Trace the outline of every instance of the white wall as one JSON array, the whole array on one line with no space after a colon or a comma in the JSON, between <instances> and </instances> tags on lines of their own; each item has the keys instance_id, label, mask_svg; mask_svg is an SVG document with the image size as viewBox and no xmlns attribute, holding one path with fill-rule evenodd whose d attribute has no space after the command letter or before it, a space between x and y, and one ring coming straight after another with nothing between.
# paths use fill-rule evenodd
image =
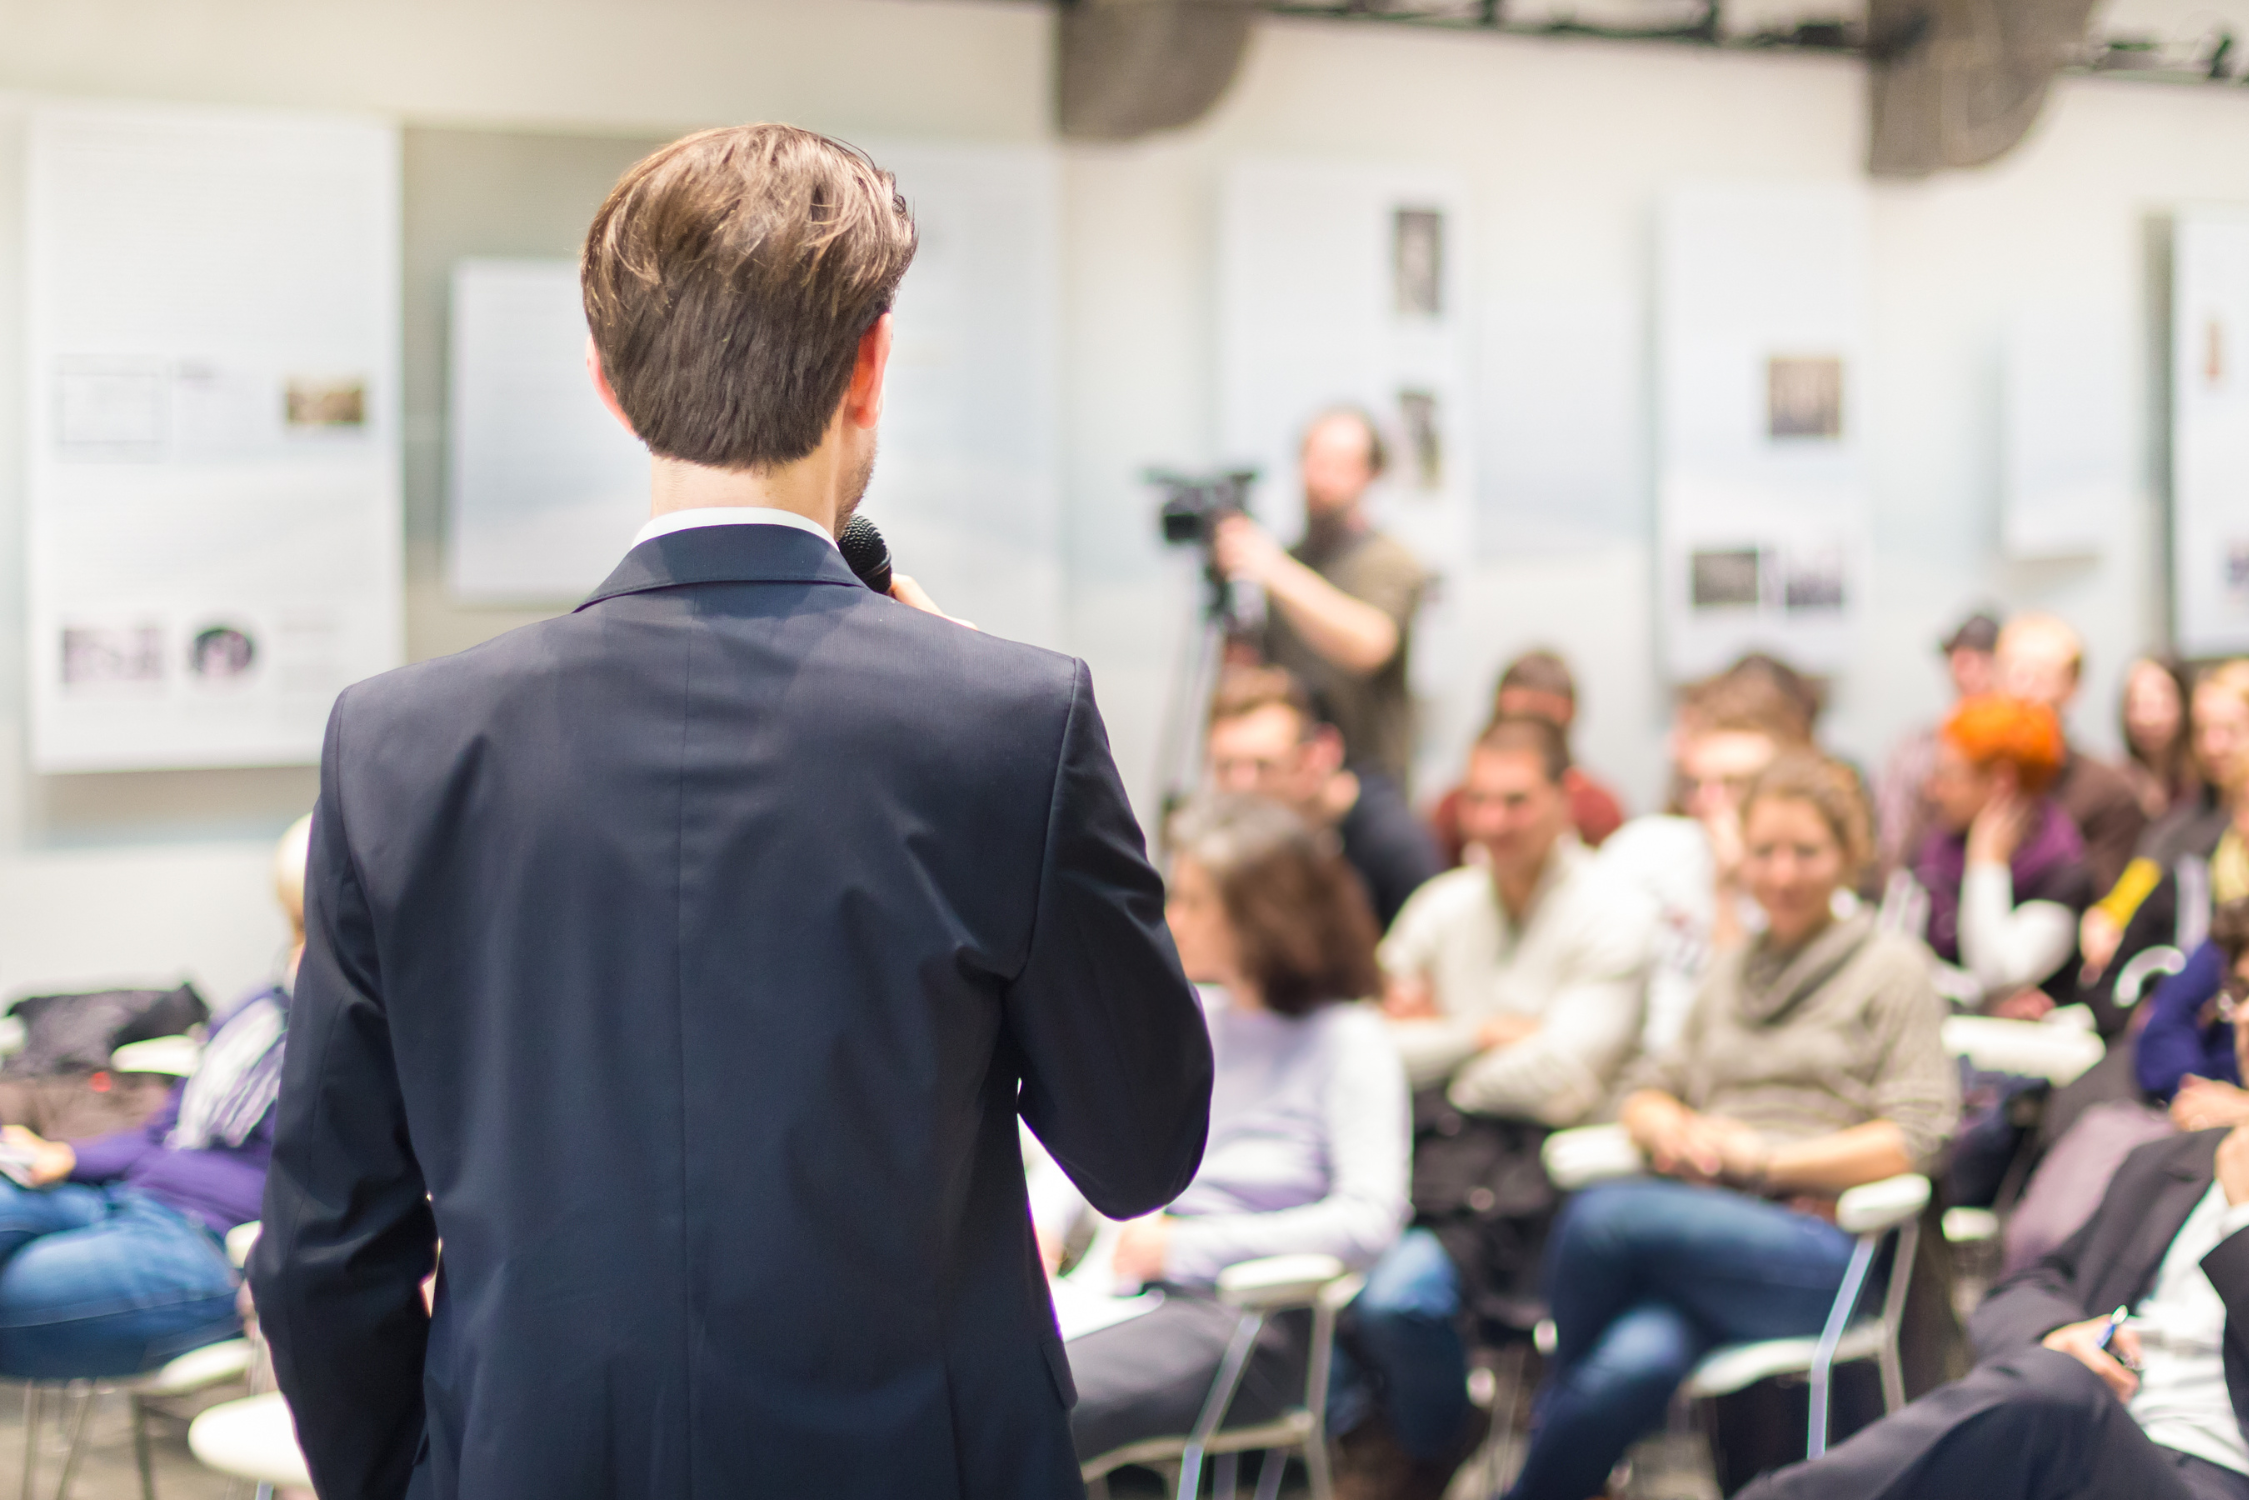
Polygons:
<instances>
[{"instance_id":1,"label":"white wall","mask_svg":"<svg viewBox=\"0 0 2249 1500\"><path fill-rule=\"evenodd\" d=\"M1424 33L1394 26L1264 21L1230 97L1199 127L1142 144L1070 147L1064 176L1064 441L1074 648L1092 660L1122 761L1138 792L1152 785L1158 712L1188 594L1184 563L1154 544L1143 464L1214 462L1215 194L1226 162L1243 151L1418 160L1458 170L1471 186L1478 295L1627 307L1644 327L1656 190L1677 177L1856 180L1863 157L1864 73L1849 60ZM2162 631L2154 499L2160 438L2148 382L2151 223L2184 200L2249 200L2249 93L2072 79L2025 146L1994 168L1874 189L1874 349L1865 416L1877 475L1872 596L1859 659L1839 683L1831 739L1867 760L1942 696L1933 640L1952 616L1983 599L2061 609L2095 642L2082 737L2113 745L2114 682L2128 652ZM625 134L773 116L859 137L1024 141L1049 135L1051 12L1042 5L900 0L584 0L291 4L276 0L0 0L0 89L377 109L414 121ZM153 936L214 977L265 941L269 907L244 852L309 786L212 777L127 782L22 776L17 686L19 399L12 156L0 151L0 557L0 822L0 989L74 969L106 975ZM1645 441L1631 462L1637 489L1591 521L1573 550L1475 561L1456 598L1478 648L1474 667L1436 714L1435 763L1456 754L1499 662L1524 644L1550 642L1572 655L1588 688L1581 751L1645 806L1659 785L1664 694L1655 673ZM2148 499L2114 519L2114 543L2098 560L2011 566L1997 555L1998 358L2001 329L2020 304L2076 302L2148 332L2132 382ZM200 854L241 925L203 950L177 920L176 874L139 848L162 838ZM114 851L70 856L116 872L117 894L100 902L69 881L8 877L72 842ZM1648 428L1644 357L1612 397ZM10 954L26 931L42 935L36 966Z\"/></svg>"}]
</instances>

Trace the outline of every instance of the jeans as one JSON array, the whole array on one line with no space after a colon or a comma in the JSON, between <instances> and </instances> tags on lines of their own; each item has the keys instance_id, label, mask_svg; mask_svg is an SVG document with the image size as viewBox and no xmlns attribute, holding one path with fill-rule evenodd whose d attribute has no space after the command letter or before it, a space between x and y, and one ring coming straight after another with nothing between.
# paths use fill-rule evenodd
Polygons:
<instances>
[{"instance_id":1,"label":"jeans","mask_svg":"<svg viewBox=\"0 0 2249 1500\"><path fill-rule=\"evenodd\" d=\"M217 1236L197 1222L129 1187L68 1184L31 1191L0 1178L0 1375L20 1379L123 1377L148 1371L182 1353L236 1333L236 1277Z\"/></svg>"},{"instance_id":2,"label":"jeans","mask_svg":"<svg viewBox=\"0 0 2249 1500\"><path fill-rule=\"evenodd\" d=\"M1727 1190L1635 1179L1592 1187L1567 1204L1547 1253L1548 1296L1558 1340L1547 1385L1540 1395L1534 1433L1512 1500L1579 1500L1602 1491L1612 1468L1636 1439L1660 1425L1674 1390L1705 1353L1728 1342L1814 1335L1823 1327L1853 1248L1852 1237L1827 1222Z\"/></svg>"},{"instance_id":3,"label":"jeans","mask_svg":"<svg viewBox=\"0 0 2249 1500\"><path fill-rule=\"evenodd\" d=\"M1458 1325L1464 1291L1454 1262L1433 1233L1420 1228L1407 1230L1368 1274L1364 1288L1346 1311L1330 1380L1331 1426L1345 1432L1362 1420L1378 1393L1400 1447L1415 1459L1432 1462L1441 1458L1459 1435L1468 1413L1466 1353Z\"/></svg>"}]
</instances>

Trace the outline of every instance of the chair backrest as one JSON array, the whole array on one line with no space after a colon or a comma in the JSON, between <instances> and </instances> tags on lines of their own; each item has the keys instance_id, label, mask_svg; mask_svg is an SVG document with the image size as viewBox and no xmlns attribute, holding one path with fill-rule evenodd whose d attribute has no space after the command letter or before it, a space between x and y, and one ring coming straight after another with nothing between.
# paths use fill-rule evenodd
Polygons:
<instances>
[{"instance_id":1,"label":"chair backrest","mask_svg":"<svg viewBox=\"0 0 2249 1500\"><path fill-rule=\"evenodd\" d=\"M2141 951L2128 960L2119 971L2113 990L2115 1003L2119 1009L2129 1009L2139 1002L2148 983L2155 978L2179 973L2186 966L2187 956L2178 948L2166 945L2158 945Z\"/></svg>"},{"instance_id":2,"label":"chair backrest","mask_svg":"<svg viewBox=\"0 0 2249 1500\"><path fill-rule=\"evenodd\" d=\"M2058 1087L2073 1081L2102 1059L2106 1049L2098 1036L2074 1027L1979 1016L1953 1016L1943 1021L1943 1043L1949 1055L1964 1058L1981 1071L2045 1078Z\"/></svg>"}]
</instances>

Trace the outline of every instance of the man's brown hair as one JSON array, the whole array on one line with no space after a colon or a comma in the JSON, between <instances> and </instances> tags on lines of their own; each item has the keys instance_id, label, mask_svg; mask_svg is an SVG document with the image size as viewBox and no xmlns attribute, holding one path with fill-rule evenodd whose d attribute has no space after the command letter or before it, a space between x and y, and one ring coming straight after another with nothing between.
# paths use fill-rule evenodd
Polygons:
<instances>
[{"instance_id":1,"label":"man's brown hair","mask_svg":"<svg viewBox=\"0 0 2249 1500\"><path fill-rule=\"evenodd\" d=\"M1223 672L1213 693L1209 708L1209 723L1214 724L1245 716L1274 705L1287 708L1299 716L1302 732L1308 735L1320 723L1307 693L1295 677L1285 669L1273 667L1233 667Z\"/></svg>"},{"instance_id":2,"label":"man's brown hair","mask_svg":"<svg viewBox=\"0 0 2249 1500\"><path fill-rule=\"evenodd\" d=\"M888 307L916 249L916 228L891 176L851 147L794 126L758 124L703 131L667 145L630 168L613 188L589 228L581 263L584 310L610 386L638 436L658 455L727 470L766 470L798 461L818 447L848 384L861 338Z\"/></svg>"},{"instance_id":3,"label":"man's brown hair","mask_svg":"<svg viewBox=\"0 0 2249 1500\"><path fill-rule=\"evenodd\" d=\"M1480 734L1471 753L1506 754L1527 754L1538 760L1547 781L1554 786L1562 785L1572 765L1566 736L1550 719L1534 715L1502 714L1494 717Z\"/></svg>"}]
</instances>

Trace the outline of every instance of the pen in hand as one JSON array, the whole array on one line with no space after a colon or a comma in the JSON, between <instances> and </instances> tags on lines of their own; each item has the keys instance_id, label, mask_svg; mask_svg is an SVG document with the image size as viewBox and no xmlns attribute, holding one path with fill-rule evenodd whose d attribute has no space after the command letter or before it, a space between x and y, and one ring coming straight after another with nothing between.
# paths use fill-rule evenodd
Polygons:
<instances>
[{"instance_id":1,"label":"pen in hand","mask_svg":"<svg viewBox=\"0 0 2249 1500\"><path fill-rule=\"evenodd\" d=\"M2095 1348L2107 1351L2117 1331L2129 1316L2129 1307L2121 1305L2110 1314L2095 1341ZM2130 1369L2138 1370L2138 1362L2119 1359L2119 1363Z\"/></svg>"}]
</instances>

